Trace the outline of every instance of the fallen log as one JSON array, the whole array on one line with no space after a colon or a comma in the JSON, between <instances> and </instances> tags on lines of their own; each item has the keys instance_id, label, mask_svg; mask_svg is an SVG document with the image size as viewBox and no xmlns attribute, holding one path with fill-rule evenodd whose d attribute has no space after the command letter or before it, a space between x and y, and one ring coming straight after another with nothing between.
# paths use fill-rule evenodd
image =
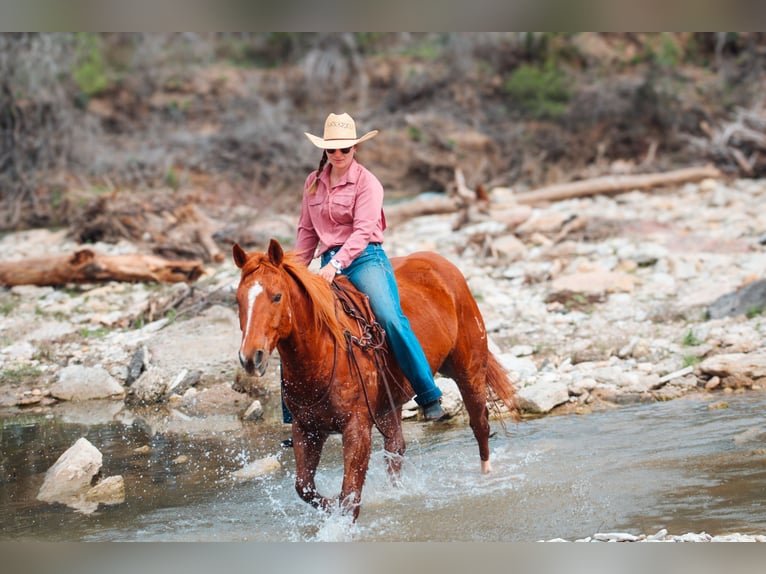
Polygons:
<instances>
[{"instance_id":1,"label":"fallen log","mask_svg":"<svg viewBox=\"0 0 766 574\"><path fill-rule=\"evenodd\" d=\"M565 199L609 193L627 192L633 190L675 185L710 178L717 178L721 176L721 172L713 166L687 168L661 173L651 174L606 176L579 181L553 185L515 195L515 199L518 203L527 204L564 200Z\"/></svg>"},{"instance_id":2,"label":"fallen log","mask_svg":"<svg viewBox=\"0 0 766 574\"><path fill-rule=\"evenodd\" d=\"M57 286L69 283L95 283L112 281L127 282L194 282L205 272L200 261L173 261L150 255L133 254L110 256L100 255L89 249L81 249L70 255L65 255L16 261L0 262L0 285L8 287L19 285Z\"/></svg>"},{"instance_id":3,"label":"fallen log","mask_svg":"<svg viewBox=\"0 0 766 574\"><path fill-rule=\"evenodd\" d=\"M460 200L454 197L436 196L418 198L405 202L384 207L387 227L391 228L407 220L420 216L449 213L453 213L457 211L460 205Z\"/></svg>"}]
</instances>

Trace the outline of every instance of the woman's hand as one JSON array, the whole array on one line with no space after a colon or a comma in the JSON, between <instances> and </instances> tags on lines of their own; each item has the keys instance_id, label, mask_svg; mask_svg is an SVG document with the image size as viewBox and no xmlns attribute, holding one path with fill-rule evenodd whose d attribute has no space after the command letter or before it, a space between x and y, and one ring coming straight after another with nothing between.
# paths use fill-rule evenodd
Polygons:
<instances>
[{"instance_id":1,"label":"woman's hand","mask_svg":"<svg viewBox=\"0 0 766 574\"><path fill-rule=\"evenodd\" d=\"M336 268L331 264L329 263L323 267L318 271L318 275L324 279L331 284L336 276Z\"/></svg>"}]
</instances>

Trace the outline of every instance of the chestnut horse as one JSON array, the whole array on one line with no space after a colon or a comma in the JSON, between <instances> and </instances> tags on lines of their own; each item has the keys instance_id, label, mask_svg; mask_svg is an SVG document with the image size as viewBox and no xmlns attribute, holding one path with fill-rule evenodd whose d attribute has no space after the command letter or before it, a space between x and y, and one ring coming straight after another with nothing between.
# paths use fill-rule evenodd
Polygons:
<instances>
[{"instance_id":1,"label":"chestnut horse","mask_svg":"<svg viewBox=\"0 0 766 574\"><path fill-rule=\"evenodd\" d=\"M242 340L239 352L240 363L249 374L264 375L270 354L277 349L282 362L283 397L293 416L292 429L296 467L295 489L300 497L312 506L330 511L338 505L357 519L371 451L371 429L374 424L384 437L384 449L395 456L386 456L390 477L395 481L400 471L405 447L401 424L401 406L416 394L384 344L385 361L381 362L370 345L356 345L364 338L363 323L345 313L334 288L272 239L266 252L245 252L237 243L233 247L233 260L242 271L237 293ZM459 268L437 253L422 252L392 259L404 311L422 345L433 372L439 372L455 380L463 398L473 432L478 443L482 473L491 472L488 440L490 433L488 400L501 399L515 417L517 410L513 385L502 367L490 351L482 315ZM324 498L315 488L315 474L328 434L342 432L344 475L339 499ZM344 276L334 281L346 292L356 293L357 301L367 302Z\"/></svg>"}]
</instances>

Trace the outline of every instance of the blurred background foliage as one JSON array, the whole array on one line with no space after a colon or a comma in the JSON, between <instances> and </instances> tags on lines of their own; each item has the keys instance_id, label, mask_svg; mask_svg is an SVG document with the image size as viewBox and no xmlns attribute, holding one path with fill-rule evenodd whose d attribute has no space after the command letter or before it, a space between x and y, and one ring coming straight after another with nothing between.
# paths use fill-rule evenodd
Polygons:
<instances>
[{"instance_id":1,"label":"blurred background foliage","mask_svg":"<svg viewBox=\"0 0 766 574\"><path fill-rule=\"evenodd\" d=\"M658 143L665 166L707 159L688 146L688 138L703 136L700 125L723 121L738 109L762 106L766 34L753 32L681 33L318 33L256 32L246 33L0 33L0 229L66 224L73 190L109 191L199 188L215 195L225 189L280 210L293 207L284 192L294 201L306 172L319 160L301 131L319 132L328 111L349 111L363 129L379 128L387 134L368 159L384 167L385 184L415 193L440 187L434 172L424 178L422 165L446 149L454 162L480 163L476 156L460 154L462 140L454 134L475 131L490 142L476 177L496 184L531 186L576 175L601 160L639 159L651 142Z\"/></svg>"}]
</instances>

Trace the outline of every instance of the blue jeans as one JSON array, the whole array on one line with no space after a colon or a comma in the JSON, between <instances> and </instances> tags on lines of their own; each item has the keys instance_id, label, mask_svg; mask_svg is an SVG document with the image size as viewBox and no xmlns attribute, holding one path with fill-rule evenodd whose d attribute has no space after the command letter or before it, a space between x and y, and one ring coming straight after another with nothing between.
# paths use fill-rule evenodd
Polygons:
<instances>
[{"instance_id":1,"label":"blue jeans","mask_svg":"<svg viewBox=\"0 0 766 574\"><path fill-rule=\"evenodd\" d=\"M401 309L399 293L391 263L380 244L371 243L343 272L355 287L367 295L377 321L385 331L387 339L401 369L411 384L416 394L415 401L421 406L436 400L443 394L436 385L427 359L420 344L411 328L410 322ZM334 248L321 255L321 265L325 266L337 252L339 248ZM282 400L283 423L292 423L292 416Z\"/></svg>"},{"instance_id":2,"label":"blue jeans","mask_svg":"<svg viewBox=\"0 0 766 574\"><path fill-rule=\"evenodd\" d=\"M377 243L371 243L343 272L355 287L367 295L377 321L385 331L388 342L401 369L411 384L416 394L415 401L421 406L431 402L442 396L442 392L435 384L429 364L422 348L401 308L399 293L391 263L381 245ZM321 265L325 266L340 248L334 248L321 255Z\"/></svg>"}]
</instances>

